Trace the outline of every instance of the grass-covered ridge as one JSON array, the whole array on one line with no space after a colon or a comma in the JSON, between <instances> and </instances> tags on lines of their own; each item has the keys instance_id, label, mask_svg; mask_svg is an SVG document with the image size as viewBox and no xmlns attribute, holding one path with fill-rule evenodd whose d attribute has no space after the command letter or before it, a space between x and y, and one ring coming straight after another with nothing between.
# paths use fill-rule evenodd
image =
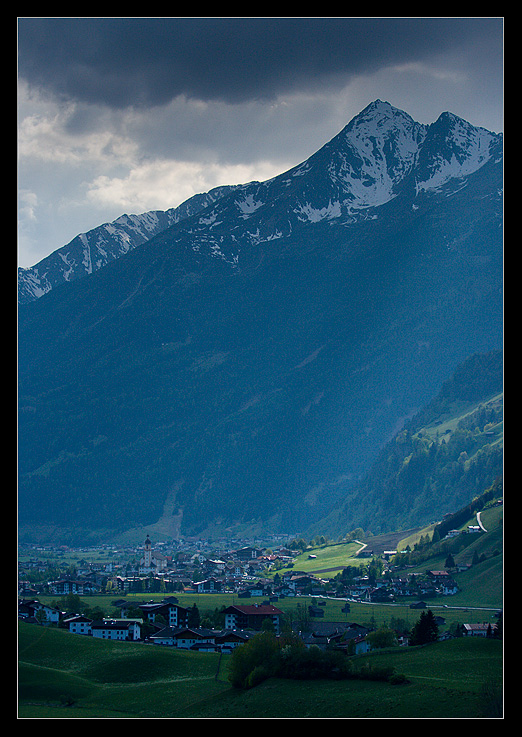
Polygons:
<instances>
[{"instance_id":1,"label":"grass-covered ridge","mask_svg":"<svg viewBox=\"0 0 522 737\"><path fill-rule=\"evenodd\" d=\"M359 680L338 681L326 680L300 681L270 678L254 688L243 690L233 688L227 678L227 659L211 654L194 653L140 644L99 641L20 622L19 647L19 718L416 718L477 718L495 716L502 673L502 641L477 638L459 639L419 648L400 648L357 658L357 666L393 667L405 675L409 683L395 686L387 682Z\"/></svg>"},{"instance_id":2,"label":"grass-covered ridge","mask_svg":"<svg viewBox=\"0 0 522 737\"><path fill-rule=\"evenodd\" d=\"M190 652L146 645L142 643L114 642L73 635L63 630L43 628L21 622L19 626L19 696L21 707L20 716L30 716L35 707L51 710L48 716L75 718L109 714L113 717L151 718L177 716L178 709L208 698L230 686L218 675L219 655L207 653L202 657Z\"/></svg>"}]
</instances>

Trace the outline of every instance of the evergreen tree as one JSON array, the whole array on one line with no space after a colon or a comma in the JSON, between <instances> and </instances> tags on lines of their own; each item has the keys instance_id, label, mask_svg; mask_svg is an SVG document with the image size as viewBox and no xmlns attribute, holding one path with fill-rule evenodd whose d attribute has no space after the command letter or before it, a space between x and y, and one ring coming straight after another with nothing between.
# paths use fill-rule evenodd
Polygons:
<instances>
[{"instance_id":1,"label":"evergreen tree","mask_svg":"<svg viewBox=\"0 0 522 737\"><path fill-rule=\"evenodd\" d=\"M195 602L192 607L189 611L188 618L188 627L199 627L200 623L200 614Z\"/></svg>"},{"instance_id":2,"label":"evergreen tree","mask_svg":"<svg viewBox=\"0 0 522 737\"><path fill-rule=\"evenodd\" d=\"M428 610L427 612L423 611L421 614L419 619L412 629L410 637L410 641L411 645L421 645L437 641L438 637L438 626L432 611Z\"/></svg>"},{"instance_id":3,"label":"evergreen tree","mask_svg":"<svg viewBox=\"0 0 522 737\"><path fill-rule=\"evenodd\" d=\"M444 564L445 568L454 568L455 566L455 562L452 554L450 553L449 553Z\"/></svg>"}]
</instances>

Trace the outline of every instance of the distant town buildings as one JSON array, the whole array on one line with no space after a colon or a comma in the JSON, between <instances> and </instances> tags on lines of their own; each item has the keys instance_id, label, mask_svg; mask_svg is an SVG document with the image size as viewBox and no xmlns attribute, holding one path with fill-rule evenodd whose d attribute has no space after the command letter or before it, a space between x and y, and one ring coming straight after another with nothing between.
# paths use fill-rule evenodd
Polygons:
<instances>
[{"instance_id":1,"label":"distant town buildings","mask_svg":"<svg viewBox=\"0 0 522 737\"><path fill-rule=\"evenodd\" d=\"M411 601L410 608L427 609L428 605L423 597L448 597L459 591L453 575L456 570L428 570L424 573L400 576L391 568L380 578L371 580L363 568L360 574L343 583L335 578L323 579L319 575L295 569L295 560L300 551L281 546L265 547L250 545L206 552L201 544L180 546L175 552L155 549L148 535L132 561L132 551L126 551L126 561L118 562L118 551L113 549L108 564L91 564L81 559L74 575L30 585L23 574L33 569L43 572L46 566L38 558L20 566L18 616L25 621L41 625L62 627L74 634L123 641L146 640L154 644L210 652L229 652L264 628L279 634L281 630L283 612L277 605L278 600L287 597L328 597L339 600L340 619L346 619L350 611L350 601L371 602ZM335 647L359 653L368 650L367 629L356 623L324 621L324 599L302 607L308 618L307 627L302 631L302 623L291 623L307 646ZM179 603L177 593L231 593L240 600L224 609L224 626L222 631L190 625L190 610ZM37 597L41 594L52 595L62 599L70 595L87 596L97 593L113 594L117 617L94 619L77 612L63 612L59 607L42 605ZM492 636L496 625L464 624L463 636ZM162 599L138 601L124 597L128 592L143 593L161 592ZM395 551L386 551L382 557L387 568ZM407 636L401 634L400 644L407 644ZM253 598L264 599L261 603L248 603Z\"/></svg>"}]
</instances>

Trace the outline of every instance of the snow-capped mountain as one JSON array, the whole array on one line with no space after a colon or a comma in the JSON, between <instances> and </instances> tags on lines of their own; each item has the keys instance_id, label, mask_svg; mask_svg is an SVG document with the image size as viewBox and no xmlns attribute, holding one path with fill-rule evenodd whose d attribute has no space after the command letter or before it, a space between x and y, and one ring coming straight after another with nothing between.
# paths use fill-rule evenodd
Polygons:
<instances>
[{"instance_id":1,"label":"snow-capped mountain","mask_svg":"<svg viewBox=\"0 0 522 737\"><path fill-rule=\"evenodd\" d=\"M408 190L417 195L436 190L449 183L460 187L467 177L498 153L502 137L481 128L477 128L449 113L443 113L431 127L417 123L407 114L378 99L360 113L334 139L308 160L285 173L266 182L215 188L207 193L194 196L179 206L165 211L152 211L137 215L126 215L78 236L31 268L19 269L19 303L33 301L65 281L72 281L92 272L154 237L171 226L198 213L201 217L187 230L194 236L203 231L204 246L214 255L236 264L242 246L285 237L300 223L334 220L349 223L364 217L378 217L375 209ZM256 224L238 231L229 232L230 217ZM274 211L279 210L288 202L281 218L274 220ZM232 192L235 196L223 203L221 198Z\"/></svg>"},{"instance_id":2,"label":"snow-capped mountain","mask_svg":"<svg viewBox=\"0 0 522 737\"><path fill-rule=\"evenodd\" d=\"M411 198L414 207L419 205L414 200L445 187L465 186L467 177L502 153L502 136L477 128L449 113L444 113L430 126L417 123L407 114L378 99L360 113L333 139L305 162L266 182L255 182L238 187L230 196L218 200L194 222L190 221L182 237L189 233L195 240L203 232L201 247L233 264L237 262L242 248L262 242L284 238L302 224L328 221L348 225L364 219L379 217L379 208L400 195ZM241 223L241 227L229 225L235 218Z\"/></svg>"},{"instance_id":3,"label":"snow-capped mountain","mask_svg":"<svg viewBox=\"0 0 522 737\"><path fill-rule=\"evenodd\" d=\"M213 203L226 192L234 189L233 185L215 188L207 193L195 195L180 205L164 211L152 211L141 214L125 214L112 222L103 224L85 233L81 233L70 242L29 268L18 268L18 298L21 305L39 298L58 285L76 280L97 270L149 240L162 231L183 219L201 211Z\"/></svg>"},{"instance_id":4,"label":"snow-capped mountain","mask_svg":"<svg viewBox=\"0 0 522 737\"><path fill-rule=\"evenodd\" d=\"M232 530L297 532L327 515L339 500L345 499L378 452L411 415L433 397L459 364L473 354L501 349L503 331L502 136L476 127L447 112L430 125L420 124L385 102L375 101L305 162L270 180L239 185L224 191L204 208L188 214L107 265L19 307L20 420L19 465L20 525L77 531L149 529L166 536L227 534ZM441 488L436 508L416 521L421 525L467 502ZM394 497L396 519L404 502Z\"/></svg>"}]
</instances>

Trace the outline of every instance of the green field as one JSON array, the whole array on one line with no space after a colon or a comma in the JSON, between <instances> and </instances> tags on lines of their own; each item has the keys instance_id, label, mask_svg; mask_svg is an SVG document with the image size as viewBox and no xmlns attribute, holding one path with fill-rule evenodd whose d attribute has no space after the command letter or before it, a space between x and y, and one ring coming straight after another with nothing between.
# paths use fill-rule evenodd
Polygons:
<instances>
[{"instance_id":1,"label":"green field","mask_svg":"<svg viewBox=\"0 0 522 737\"><path fill-rule=\"evenodd\" d=\"M300 681L269 679L253 689L241 691L232 688L227 679L227 657L206 653L195 653L139 643L111 642L73 635L64 631L19 623L19 718L482 718L498 716L502 669L502 642L480 638L458 639L419 648L401 648L358 657L358 663L389 664L409 680L401 685L367 681Z\"/></svg>"},{"instance_id":2,"label":"green field","mask_svg":"<svg viewBox=\"0 0 522 737\"><path fill-rule=\"evenodd\" d=\"M368 561L356 557L357 553L363 546L359 543L354 542L333 544L316 547L312 550L308 550L296 558L292 567L297 570L307 573L314 573L325 579L334 577L343 567L350 566L359 566L366 565ZM283 568L280 573L291 571L291 568ZM309 557L312 553L314 557Z\"/></svg>"}]
</instances>

